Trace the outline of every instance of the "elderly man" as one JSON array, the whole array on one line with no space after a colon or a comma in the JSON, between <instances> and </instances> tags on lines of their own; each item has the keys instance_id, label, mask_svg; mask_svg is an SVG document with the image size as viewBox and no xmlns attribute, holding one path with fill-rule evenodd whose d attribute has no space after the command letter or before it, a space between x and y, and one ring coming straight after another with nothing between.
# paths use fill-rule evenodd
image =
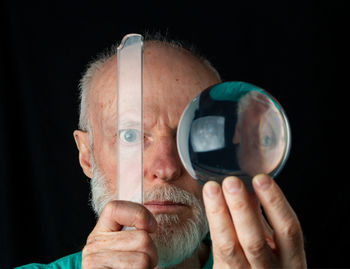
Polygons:
<instances>
[{"instance_id":1,"label":"elderly man","mask_svg":"<svg viewBox=\"0 0 350 269\"><path fill-rule=\"evenodd\" d=\"M187 173L182 165L177 152L175 134L180 117L186 105L202 90L220 81L220 77L213 67L204 59L174 43L154 40L147 40L144 45L144 181L145 201L144 205L123 201L116 201L116 127L116 54L112 52L100 57L90 65L81 81L81 104L80 129L73 133L79 152L79 160L84 173L91 179L93 207L99 218L82 251L63 258L51 264L51 268L124 268L212 268L268 268L275 267L306 268L302 234L298 219L279 188L269 176L261 174L253 178L254 195L248 192L239 178L231 177L226 178L221 186L215 182L208 182L203 187ZM270 226L261 214L260 203L264 209ZM135 227L135 230L122 230L123 226ZM26 267L36 266L45 268L45 265L34 264Z\"/></svg>"}]
</instances>

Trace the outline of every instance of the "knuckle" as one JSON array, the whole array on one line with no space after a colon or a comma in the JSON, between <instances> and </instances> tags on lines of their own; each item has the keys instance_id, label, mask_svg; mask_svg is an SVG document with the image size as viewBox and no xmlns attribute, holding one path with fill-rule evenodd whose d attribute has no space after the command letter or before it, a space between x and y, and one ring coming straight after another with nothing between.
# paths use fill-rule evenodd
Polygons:
<instances>
[{"instance_id":1,"label":"knuckle","mask_svg":"<svg viewBox=\"0 0 350 269\"><path fill-rule=\"evenodd\" d=\"M237 250L237 244L236 244L233 242L226 242L218 247L220 257L225 258L225 259L233 257L236 254Z\"/></svg>"},{"instance_id":2,"label":"knuckle","mask_svg":"<svg viewBox=\"0 0 350 269\"><path fill-rule=\"evenodd\" d=\"M96 262L95 256L91 255L82 255L81 268L84 269L91 268L95 266L97 261Z\"/></svg>"},{"instance_id":3,"label":"knuckle","mask_svg":"<svg viewBox=\"0 0 350 269\"><path fill-rule=\"evenodd\" d=\"M222 216L220 215L226 214L226 210L225 207L214 207L212 208L206 208L206 209L210 216Z\"/></svg>"},{"instance_id":4,"label":"knuckle","mask_svg":"<svg viewBox=\"0 0 350 269\"><path fill-rule=\"evenodd\" d=\"M246 247L246 251L248 252L250 256L254 257L258 257L262 255L262 253L263 253L267 243L266 242L265 240L256 240L248 243Z\"/></svg>"},{"instance_id":5,"label":"knuckle","mask_svg":"<svg viewBox=\"0 0 350 269\"><path fill-rule=\"evenodd\" d=\"M141 207L137 207L136 211L134 215L134 219L132 224L133 226L137 223L142 223L145 218L145 213L146 213L143 207L139 206Z\"/></svg>"},{"instance_id":6,"label":"knuckle","mask_svg":"<svg viewBox=\"0 0 350 269\"><path fill-rule=\"evenodd\" d=\"M248 211L248 205L246 201L240 200L241 201L237 201L232 204L232 209L236 211L241 211L245 212Z\"/></svg>"},{"instance_id":7,"label":"knuckle","mask_svg":"<svg viewBox=\"0 0 350 269\"><path fill-rule=\"evenodd\" d=\"M101 240L102 237L103 236L98 233L91 233L88 237L86 243L86 245L90 245L95 243Z\"/></svg>"},{"instance_id":8,"label":"knuckle","mask_svg":"<svg viewBox=\"0 0 350 269\"><path fill-rule=\"evenodd\" d=\"M285 224L283 229L281 231L281 235L282 237L292 241L300 240L301 238L301 231L299 222L297 220L291 219Z\"/></svg>"},{"instance_id":9,"label":"knuckle","mask_svg":"<svg viewBox=\"0 0 350 269\"><path fill-rule=\"evenodd\" d=\"M107 203L103 209L103 214L106 214L108 216L113 216L114 213L116 209L116 201L111 201Z\"/></svg>"},{"instance_id":10,"label":"knuckle","mask_svg":"<svg viewBox=\"0 0 350 269\"><path fill-rule=\"evenodd\" d=\"M82 251L82 257L86 256L94 252L94 249L93 244L89 244L85 245Z\"/></svg>"},{"instance_id":11,"label":"knuckle","mask_svg":"<svg viewBox=\"0 0 350 269\"><path fill-rule=\"evenodd\" d=\"M277 208L277 209L282 207L284 203L284 200L282 196L280 195L273 195L269 198L268 202L272 207Z\"/></svg>"},{"instance_id":12,"label":"knuckle","mask_svg":"<svg viewBox=\"0 0 350 269\"><path fill-rule=\"evenodd\" d=\"M95 241L96 239L96 238L93 234L92 232L88 237L86 243L87 244L89 244Z\"/></svg>"}]
</instances>

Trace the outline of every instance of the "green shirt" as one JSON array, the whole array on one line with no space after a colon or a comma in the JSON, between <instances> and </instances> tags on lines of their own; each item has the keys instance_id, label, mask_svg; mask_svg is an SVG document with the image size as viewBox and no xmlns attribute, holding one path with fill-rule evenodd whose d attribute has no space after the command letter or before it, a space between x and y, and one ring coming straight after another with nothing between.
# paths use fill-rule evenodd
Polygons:
<instances>
[{"instance_id":1,"label":"green shirt","mask_svg":"<svg viewBox=\"0 0 350 269\"><path fill-rule=\"evenodd\" d=\"M49 264L42 264L34 263L14 268L17 269L69 269L67 268L72 269L72 268L79 269L81 268L81 258L82 252L77 252L79 253L72 254L64 257ZM213 264L213 259L211 251L210 254L206 263L203 268L208 269L212 268Z\"/></svg>"},{"instance_id":2,"label":"green shirt","mask_svg":"<svg viewBox=\"0 0 350 269\"><path fill-rule=\"evenodd\" d=\"M64 257L57 260L49 264L44 264L34 263L14 268L17 269L64 269L73 268L80 269L81 267L81 258L82 252L78 252Z\"/></svg>"}]
</instances>

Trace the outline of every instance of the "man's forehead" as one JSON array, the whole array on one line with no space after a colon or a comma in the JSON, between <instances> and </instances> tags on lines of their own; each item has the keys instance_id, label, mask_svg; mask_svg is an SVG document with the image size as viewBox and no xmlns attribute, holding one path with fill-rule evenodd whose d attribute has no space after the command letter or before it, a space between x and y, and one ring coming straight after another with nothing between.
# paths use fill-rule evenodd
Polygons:
<instances>
[{"instance_id":1,"label":"man's forehead","mask_svg":"<svg viewBox=\"0 0 350 269\"><path fill-rule=\"evenodd\" d=\"M144 101L145 107L167 105L171 102L173 108L175 105L186 106L182 103L187 103L197 94L206 87L218 82L216 75L198 59L185 50L150 42L145 44L144 53ZM103 66L96 73L91 82L91 100L93 104L92 109L103 110L103 115L109 117L116 113L116 96L117 74L117 65L116 54L103 64ZM133 102L133 96L130 95L123 97L122 102Z\"/></svg>"}]
</instances>

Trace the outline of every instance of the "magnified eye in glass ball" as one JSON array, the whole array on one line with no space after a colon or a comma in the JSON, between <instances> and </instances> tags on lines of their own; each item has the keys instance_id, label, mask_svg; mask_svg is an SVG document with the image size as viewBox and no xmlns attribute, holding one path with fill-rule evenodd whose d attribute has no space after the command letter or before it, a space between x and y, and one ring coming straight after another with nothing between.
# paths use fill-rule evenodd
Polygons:
<instances>
[{"instance_id":1,"label":"magnified eye in glass ball","mask_svg":"<svg viewBox=\"0 0 350 269\"><path fill-rule=\"evenodd\" d=\"M204 90L190 102L182 114L177 131L177 145L181 160L189 174L203 184L208 181L213 180L220 182L227 176L238 176L244 181L247 187L251 190L251 180L256 174L263 173L276 177L283 167L287 159L290 148L290 128L284 111L275 98L261 88L245 82L223 82L210 87Z\"/></svg>"}]
</instances>

